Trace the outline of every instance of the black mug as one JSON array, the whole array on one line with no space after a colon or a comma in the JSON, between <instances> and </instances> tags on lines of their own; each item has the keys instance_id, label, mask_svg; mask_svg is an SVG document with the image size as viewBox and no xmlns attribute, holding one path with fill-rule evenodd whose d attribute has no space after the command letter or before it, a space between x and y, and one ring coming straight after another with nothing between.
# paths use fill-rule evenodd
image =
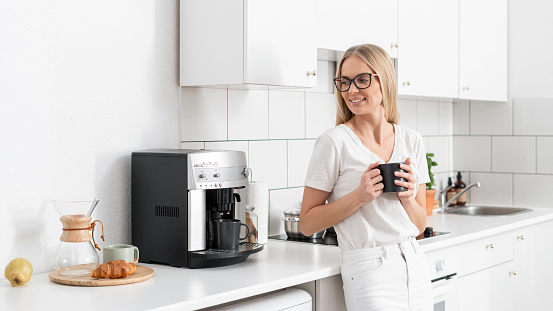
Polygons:
<instances>
[{"instance_id":1,"label":"black mug","mask_svg":"<svg viewBox=\"0 0 553 311\"><path fill-rule=\"evenodd\" d=\"M398 162L396 163L391 163L381 164L377 167L380 171L380 173L383 178L382 182L384 185L383 192L386 193L407 191L408 189L395 184L395 180L398 180L406 182L407 180L394 175L395 171L406 172L400 168L400 164L407 164L404 162Z\"/></svg>"},{"instance_id":2,"label":"black mug","mask_svg":"<svg viewBox=\"0 0 553 311\"><path fill-rule=\"evenodd\" d=\"M214 246L216 249L231 250L238 249L240 241L247 239L249 235L249 227L237 219L213 219L214 231ZM241 226L246 226L246 235L244 238L240 238L240 232Z\"/></svg>"}]
</instances>

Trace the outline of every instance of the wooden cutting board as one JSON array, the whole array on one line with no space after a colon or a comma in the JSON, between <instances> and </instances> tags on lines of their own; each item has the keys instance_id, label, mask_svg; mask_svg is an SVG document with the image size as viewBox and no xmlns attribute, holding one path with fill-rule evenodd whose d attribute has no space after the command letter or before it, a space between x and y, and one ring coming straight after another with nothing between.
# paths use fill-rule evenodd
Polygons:
<instances>
[{"instance_id":1,"label":"wooden cutting board","mask_svg":"<svg viewBox=\"0 0 553 311\"><path fill-rule=\"evenodd\" d=\"M154 270L151 268L139 265L137 265L137 269L134 273L123 278L113 279L99 279L93 278L89 276L63 276L59 274L57 270L52 271L49 275L50 278L53 282L66 285L81 286L87 286L91 287L98 286L108 286L121 285L135 283L143 281L148 279L154 274Z\"/></svg>"}]
</instances>

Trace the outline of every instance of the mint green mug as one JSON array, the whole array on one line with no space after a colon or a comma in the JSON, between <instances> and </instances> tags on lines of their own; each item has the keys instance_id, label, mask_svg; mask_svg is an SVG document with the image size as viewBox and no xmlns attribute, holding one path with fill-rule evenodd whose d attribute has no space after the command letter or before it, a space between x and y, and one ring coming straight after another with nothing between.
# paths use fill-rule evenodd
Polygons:
<instances>
[{"instance_id":1,"label":"mint green mug","mask_svg":"<svg viewBox=\"0 0 553 311\"><path fill-rule=\"evenodd\" d=\"M137 263L139 258L139 249L133 245L123 244L116 244L114 245L109 245L104 247L103 252L103 263L106 263L110 261L120 260L124 260L128 263Z\"/></svg>"}]
</instances>

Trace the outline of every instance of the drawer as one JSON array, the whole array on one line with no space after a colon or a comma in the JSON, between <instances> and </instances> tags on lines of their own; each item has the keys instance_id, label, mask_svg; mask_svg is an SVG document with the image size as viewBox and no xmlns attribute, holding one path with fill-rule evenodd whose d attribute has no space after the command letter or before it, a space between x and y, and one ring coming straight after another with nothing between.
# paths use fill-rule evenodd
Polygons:
<instances>
[{"instance_id":1,"label":"drawer","mask_svg":"<svg viewBox=\"0 0 553 311\"><path fill-rule=\"evenodd\" d=\"M428 269L431 280L437 279L458 272L458 264L457 247L448 247L446 248L440 249L428 252L425 253L428 267Z\"/></svg>"},{"instance_id":2,"label":"drawer","mask_svg":"<svg viewBox=\"0 0 553 311\"><path fill-rule=\"evenodd\" d=\"M491 267L514 259L514 253L515 241L512 231L500 234L491 236L458 245L459 272L459 276L465 275Z\"/></svg>"}]
</instances>

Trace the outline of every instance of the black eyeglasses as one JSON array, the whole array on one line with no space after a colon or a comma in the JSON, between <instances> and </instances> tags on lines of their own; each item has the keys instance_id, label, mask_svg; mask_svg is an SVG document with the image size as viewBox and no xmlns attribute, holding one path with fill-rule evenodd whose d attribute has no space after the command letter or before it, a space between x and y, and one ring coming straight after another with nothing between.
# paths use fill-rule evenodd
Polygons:
<instances>
[{"instance_id":1,"label":"black eyeglasses","mask_svg":"<svg viewBox=\"0 0 553 311\"><path fill-rule=\"evenodd\" d=\"M370 87L372 80L372 76L378 76L378 74L367 73L363 73L358 75L352 79L345 77L340 77L333 79L337 90L341 92L345 92L349 90L352 82L353 82L358 89L365 89Z\"/></svg>"}]
</instances>

